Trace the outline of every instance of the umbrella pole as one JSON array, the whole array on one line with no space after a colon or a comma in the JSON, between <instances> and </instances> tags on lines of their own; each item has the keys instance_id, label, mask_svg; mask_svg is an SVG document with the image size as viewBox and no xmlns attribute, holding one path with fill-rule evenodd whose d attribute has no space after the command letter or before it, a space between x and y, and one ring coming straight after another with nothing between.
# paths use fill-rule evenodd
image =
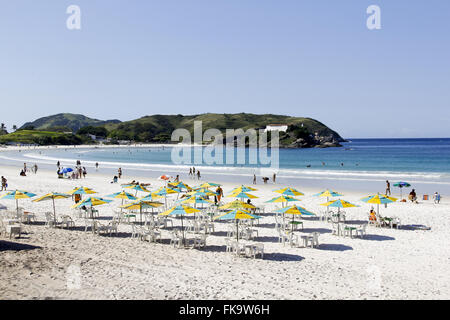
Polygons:
<instances>
[{"instance_id":1,"label":"umbrella pole","mask_svg":"<svg viewBox=\"0 0 450 320\"><path fill-rule=\"evenodd\" d=\"M236 229L237 233L236 231L237 243L239 240L239 232L238 219L236 219L236 225L237 231Z\"/></svg>"},{"instance_id":2,"label":"umbrella pole","mask_svg":"<svg viewBox=\"0 0 450 320\"><path fill-rule=\"evenodd\" d=\"M183 245L186 246L185 237L183 223L183 215L181 215L181 223L182 227L183 241Z\"/></svg>"},{"instance_id":3,"label":"umbrella pole","mask_svg":"<svg viewBox=\"0 0 450 320\"><path fill-rule=\"evenodd\" d=\"M56 215L55 202L53 197L52 200L53 204L54 216L54 221L56 225Z\"/></svg>"},{"instance_id":4,"label":"umbrella pole","mask_svg":"<svg viewBox=\"0 0 450 320\"><path fill-rule=\"evenodd\" d=\"M18 205L18 199L16 199L16 205L17 217L19 212Z\"/></svg>"}]
</instances>

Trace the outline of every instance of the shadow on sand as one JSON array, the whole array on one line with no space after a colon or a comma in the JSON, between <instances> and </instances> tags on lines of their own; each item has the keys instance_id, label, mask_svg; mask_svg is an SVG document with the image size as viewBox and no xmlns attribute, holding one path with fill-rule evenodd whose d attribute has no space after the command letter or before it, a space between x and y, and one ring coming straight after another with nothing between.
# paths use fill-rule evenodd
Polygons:
<instances>
[{"instance_id":1,"label":"shadow on sand","mask_svg":"<svg viewBox=\"0 0 450 320\"><path fill-rule=\"evenodd\" d=\"M8 241L0 240L0 252L3 251L18 251L27 250L42 249L40 248L42 247L25 244L24 244Z\"/></svg>"}]
</instances>

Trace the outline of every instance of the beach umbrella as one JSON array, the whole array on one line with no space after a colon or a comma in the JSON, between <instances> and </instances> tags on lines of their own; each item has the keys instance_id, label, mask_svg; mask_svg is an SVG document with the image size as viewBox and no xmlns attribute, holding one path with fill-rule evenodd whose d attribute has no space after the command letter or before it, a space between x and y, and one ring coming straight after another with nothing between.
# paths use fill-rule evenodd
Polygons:
<instances>
[{"instance_id":1,"label":"beach umbrella","mask_svg":"<svg viewBox=\"0 0 450 320\"><path fill-rule=\"evenodd\" d=\"M248 211L241 209L236 209L221 215L220 215L214 218L214 220L235 220L236 222L236 231L237 241L239 241L239 231L238 220L245 219L258 219L262 217L255 215L252 214Z\"/></svg>"},{"instance_id":2,"label":"beach umbrella","mask_svg":"<svg viewBox=\"0 0 450 320\"><path fill-rule=\"evenodd\" d=\"M164 196L165 201L165 205L167 205L167 195L170 194L177 194L177 198L178 198L178 194L182 191L180 189L176 188L165 187L161 187L156 191L152 193L152 195L163 196Z\"/></svg>"},{"instance_id":3,"label":"beach umbrella","mask_svg":"<svg viewBox=\"0 0 450 320\"><path fill-rule=\"evenodd\" d=\"M174 215L181 215L181 219L183 238L183 242L185 245L185 238L183 222L183 216L187 214L191 214L193 213L200 212L200 210L191 207L187 205L177 205L166 211L159 214L159 215L163 216Z\"/></svg>"},{"instance_id":4,"label":"beach umbrella","mask_svg":"<svg viewBox=\"0 0 450 320\"><path fill-rule=\"evenodd\" d=\"M78 187L66 193L70 195L80 194L78 195L87 194L93 194L97 193L97 192L87 187Z\"/></svg>"},{"instance_id":5,"label":"beach umbrella","mask_svg":"<svg viewBox=\"0 0 450 320\"><path fill-rule=\"evenodd\" d=\"M120 192L119 192L111 194L106 196L107 197L118 199L127 200L137 200L137 198L131 194L124 191Z\"/></svg>"},{"instance_id":6,"label":"beach umbrella","mask_svg":"<svg viewBox=\"0 0 450 320\"><path fill-rule=\"evenodd\" d=\"M296 205L291 205L293 206L286 207L276 210L276 212L279 212L285 214L292 214L292 232L295 219L295 215L308 216L315 216L315 214L308 210L300 206Z\"/></svg>"},{"instance_id":7,"label":"beach umbrella","mask_svg":"<svg viewBox=\"0 0 450 320\"><path fill-rule=\"evenodd\" d=\"M283 203L283 207L287 202L300 201L302 201L301 200L288 196L283 195L283 196L276 197L271 199L265 202L268 203Z\"/></svg>"},{"instance_id":8,"label":"beach umbrella","mask_svg":"<svg viewBox=\"0 0 450 320\"><path fill-rule=\"evenodd\" d=\"M181 181L177 182L168 183L168 187L176 189L184 190L189 191L193 189L188 185L184 183Z\"/></svg>"},{"instance_id":9,"label":"beach umbrella","mask_svg":"<svg viewBox=\"0 0 450 320\"><path fill-rule=\"evenodd\" d=\"M194 189L186 194L191 195L209 196L216 196L217 194L216 192L211 190L207 188L196 188L198 189Z\"/></svg>"},{"instance_id":10,"label":"beach umbrella","mask_svg":"<svg viewBox=\"0 0 450 320\"><path fill-rule=\"evenodd\" d=\"M277 189L279 190L274 190L274 192L289 196L301 196L305 195L301 192L295 189L290 187L285 187L287 188Z\"/></svg>"},{"instance_id":11,"label":"beach umbrella","mask_svg":"<svg viewBox=\"0 0 450 320\"><path fill-rule=\"evenodd\" d=\"M323 204L321 204L322 206L337 207L339 213L340 208L345 208L356 207L360 207L357 205L355 205L351 203L341 199L337 199L339 200L333 200Z\"/></svg>"},{"instance_id":12,"label":"beach umbrella","mask_svg":"<svg viewBox=\"0 0 450 320\"><path fill-rule=\"evenodd\" d=\"M116 199L122 199L121 203L123 206L124 200L129 200L133 201L138 199L137 198L131 194L124 191L120 192L119 192L105 196L108 197Z\"/></svg>"},{"instance_id":13,"label":"beach umbrella","mask_svg":"<svg viewBox=\"0 0 450 320\"><path fill-rule=\"evenodd\" d=\"M21 199L31 198L36 196L36 194L25 191L15 190L13 191L11 191L1 196L0 195L0 199L5 199L16 200L16 208L18 214L18 200Z\"/></svg>"},{"instance_id":14,"label":"beach umbrella","mask_svg":"<svg viewBox=\"0 0 450 320\"><path fill-rule=\"evenodd\" d=\"M63 168L62 173L65 174L71 172L73 172L73 169L71 168Z\"/></svg>"},{"instance_id":15,"label":"beach umbrella","mask_svg":"<svg viewBox=\"0 0 450 320\"><path fill-rule=\"evenodd\" d=\"M393 186L398 187L400 188L401 194L401 200L402 198L402 188L406 187L410 187L412 185L407 182L405 182L399 181L401 182L394 183Z\"/></svg>"},{"instance_id":16,"label":"beach umbrella","mask_svg":"<svg viewBox=\"0 0 450 320\"><path fill-rule=\"evenodd\" d=\"M390 197L386 195L385 195L375 194L377 195L372 195L362 198L361 201L372 204L377 204L377 211L379 215L379 205L382 204L386 204L396 202L397 200L396 198Z\"/></svg>"},{"instance_id":17,"label":"beach umbrella","mask_svg":"<svg viewBox=\"0 0 450 320\"><path fill-rule=\"evenodd\" d=\"M200 188L209 188L218 187L222 185L215 183L207 182L202 184L201 183Z\"/></svg>"},{"instance_id":18,"label":"beach umbrella","mask_svg":"<svg viewBox=\"0 0 450 320\"><path fill-rule=\"evenodd\" d=\"M257 189L249 186L241 185L242 186L233 189L230 193L237 193L246 192L257 191Z\"/></svg>"},{"instance_id":19,"label":"beach umbrella","mask_svg":"<svg viewBox=\"0 0 450 320\"><path fill-rule=\"evenodd\" d=\"M59 193L49 193L37 199L33 200L33 202L39 202L48 200L52 200L53 206L54 218L55 223L56 221L56 216L55 199L65 199L70 197L70 195L69 194Z\"/></svg>"},{"instance_id":20,"label":"beach umbrella","mask_svg":"<svg viewBox=\"0 0 450 320\"><path fill-rule=\"evenodd\" d=\"M193 206L196 207L196 204L205 204L205 203L209 204L213 204L214 202L203 197L194 195L186 199L181 201L181 203L186 203L191 205L195 205Z\"/></svg>"},{"instance_id":21,"label":"beach umbrella","mask_svg":"<svg viewBox=\"0 0 450 320\"><path fill-rule=\"evenodd\" d=\"M258 197L247 192L242 192L238 193L234 193L227 196L228 197L233 197L241 199L247 198L248 199L253 199L258 198Z\"/></svg>"},{"instance_id":22,"label":"beach umbrella","mask_svg":"<svg viewBox=\"0 0 450 320\"><path fill-rule=\"evenodd\" d=\"M153 210L155 208L160 207L164 204L163 203L154 201L147 201L137 200L133 202L119 207L124 208L128 210L139 210L140 216L140 222L142 225L142 209L152 208L151 209Z\"/></svg>"},{"instance_id":23,"label":"beach umbrella","mask_svg":"<svg viewBox=\"0 0 450 320\"><path fill-rule=\"evenodd\" d=\"M314 196L319 197L325 197L327 198L327 202L329 202L329 198L332 197L334 197L343 196L343 195L329 189L326 190L321 192L314 195ZM329 207L327 207L327 212L329 211Z\"/></svg>"},{"instance_id":24,"label":"beach umbrella","mask_svg":"<svg viewBox=\"0 0 450 320\"><path fill-rule=\"evenodd\" d=\"M101 197L89 197L77 203L70 208L82 208L83 206L92 207L101 205L106 204L112 202L112 200L100 198ZM92 219L94 218L92 214Z\"/></svg>"},{"instance_id":25,"label":"beach umbrella","mask_svg":"<svg viewBox=\"0 0 450 320\"><path fill-rule=\"evenodd\" d=\"M240 200L234 200L234 201L227 203L219 207L219 209L241 209L255 209L257 208L253 205Z\"/></svg>"},{"instance_id":26,"label":"beach umbrella","mask_svg":"<svg viewBox=\"0 0 450 320\"><path fill-rule=\"evenodd\" d=\"M136 190L136 192L135 196L137 196L137 193L138 191L150 193L151 191L149 190L144 186L140 184L134 184L132 185L122 186L123 188L128 189Z\"/></svg>"},{"instance_id":27,"label":"beach umbrella","mask_svg":"<svg viewBox=\"0 0 450 320\"><path fill-rule=\"evenodd\" d=\"M71 208L80 208L84 206L92 207L95 206L106 204L112 202L112 200L100 198L101 197L89 197L85 199L72 206Z\"/></svg>"},{"instance_id":28,"label":"beach umbrella","mask_svg":"<svg viewBox=\"0 0 450 320\"><path fill-rule=\"evenodd\" d=\"M145 201L152 201L156 200L160 198L161 198L163 197L156 194L149 194L145 196L138 199L138 200Z\"/></svg>"}]
</instances>

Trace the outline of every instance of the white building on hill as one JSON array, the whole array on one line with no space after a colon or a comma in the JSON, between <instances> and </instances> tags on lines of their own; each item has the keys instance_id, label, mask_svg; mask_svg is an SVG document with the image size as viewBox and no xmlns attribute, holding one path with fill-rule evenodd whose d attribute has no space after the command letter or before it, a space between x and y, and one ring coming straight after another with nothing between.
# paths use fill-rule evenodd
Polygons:
<instances>
[{"instance_id":1,"label":"white building on hill","mask_svg":"<svg viewBox=\"0 0 450 320\"><path fill-rule=\"evenodd\" d=\"M282 124L271 124L267 125L264 131L264 132L271 131L279 131L286 132L288 128L288 125Z\"/></svg>"}]
</instances>

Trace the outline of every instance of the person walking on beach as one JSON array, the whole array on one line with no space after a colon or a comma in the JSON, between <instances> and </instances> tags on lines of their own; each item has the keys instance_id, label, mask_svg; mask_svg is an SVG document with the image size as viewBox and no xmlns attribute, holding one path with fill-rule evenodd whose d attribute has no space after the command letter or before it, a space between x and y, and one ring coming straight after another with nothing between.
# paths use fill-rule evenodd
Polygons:
<instances>
[{"instance_id":1,"label":"person walking on beach","mask_svg":"<svg viewBox=\"0 0 450 320\"><path fill-rule=\"evenodd\" d=\"M201 171L197 170L197 177L199 181L201 177L200 172Z\"/></svg>"},{"instance_id":2,"label":"person walking on beach","mask_svg":"<svg viewBox=\"0 0 450 320\"><path fill-rule=\"evenodd\" d=\"M190 176L194 175L193 174L192 169L190 166L189 175Z\"/></svg>"},{"instance_id":3,"label":"person walking on beach","mask_svg":"<svg viewBox=\"0 0 450 320\"><path fill-rule=\"evenodd\" d=\"M27 166L25 162L24 164L23 171L26 172L27 172Z\"/></svg>"},{"instance_id":4,"label":"person walking on beach","mask_svg":"<svg viewBox=\"0 0 450 320\"><path fill-rule=\"evenodd\" d=\"M223 190L219 185L217 189L216 190L217 196L216 196L218 201L219 203L223 195Z\"/></svg>"},{"instance_id":5,"label":"person walking on beach","mask_svg":"<svg viewBox=\"0 0 450 320\"><path fill-rule=\"evenodd\" d=\"M253 184L256 184L256 174L254 174L253 179Z\"/></svg>"},{"instance_id":6,"label":"person walking on beach","mask_svg":"<svg viewBox=\"0 0 450 320\"><path fill-rule=\"evenodd\" d=\"M82 170L83 176L83 178L86 178L87 171L85 167L83 167L83 172Z\"/></svg>"},{"instance_id":7,"label":"person walking on beach","mask_svg":"<svg viewBox=\"0 0 450 320\"><path fill-rule=\"evenodd\" d=\"M391 195L390 184L390 183L387 179L386 182L386 193L384 194L389 195L387 194Z\"/></svg>"},{"instance_id":8,"label":"person walking on beach","mask_svg":"<svg viewBox=\"0 0 450 320\"><path fill-rule=\"evenodd\" d=\"M118 178L121 179L122 175L122 170L120 167L118 170Z\"/></svg>"},{"instance_id":9,"label":"person walking on beach","mask_svg":"<svg viewBox=\"0 0 450 320\"><path fill-rule=\"evenodd\" d=\"M276 181L276 173L273 173L273 182L275 185Z\"/></svg>"},{"instance_id":10,"label":"person walking on beach","mask_svg":"<svg viewBox=\"0 0 450 320\"><path fill-rule=\"evenodd\" d=\"M96 171L98 171L99 164L97 163L99 162L96 162L95 167L96 167Z\"/></svg>"},{"instance_id":11,"label":"person walking on beach","mask_svg":"<svg viewBox=\"0 0 450 320\"><path fill-rule=\"evenodd\" d=\"M1 176L1 191L6 191L7 185L7 179L3 176Z\"/></svg>"},{"instance_id":12,"label":"person walking on beach","mask_svg":"<svg viewBox=\"0 0 450 320\"><path fill-rule=\"evenodd\" d=\"M57 167L59 171L60 168L60 161L57 161Z\"/></svg>"},{"instance_id":13,"label":"person walking on beach","mask_svg":"<svg viewBox=\"0 0 450 320\"><path fill-rule=\"evenodd\" d=\"M36 174L38 170L38 167L36 163L34 166L34 173Z\"/></svg>"},{"instance_id":14,"label":"person walking on beach","mask_svg":"<svg viewBox=\"0 0 450 320\"><path fill-rule=\"evenodd\" d=\"M441 197L439 193L438 192L434 192L436 193L433 195L434 202L435 204L439 204L440 202Z\"/></svg>"}]
</instances>

